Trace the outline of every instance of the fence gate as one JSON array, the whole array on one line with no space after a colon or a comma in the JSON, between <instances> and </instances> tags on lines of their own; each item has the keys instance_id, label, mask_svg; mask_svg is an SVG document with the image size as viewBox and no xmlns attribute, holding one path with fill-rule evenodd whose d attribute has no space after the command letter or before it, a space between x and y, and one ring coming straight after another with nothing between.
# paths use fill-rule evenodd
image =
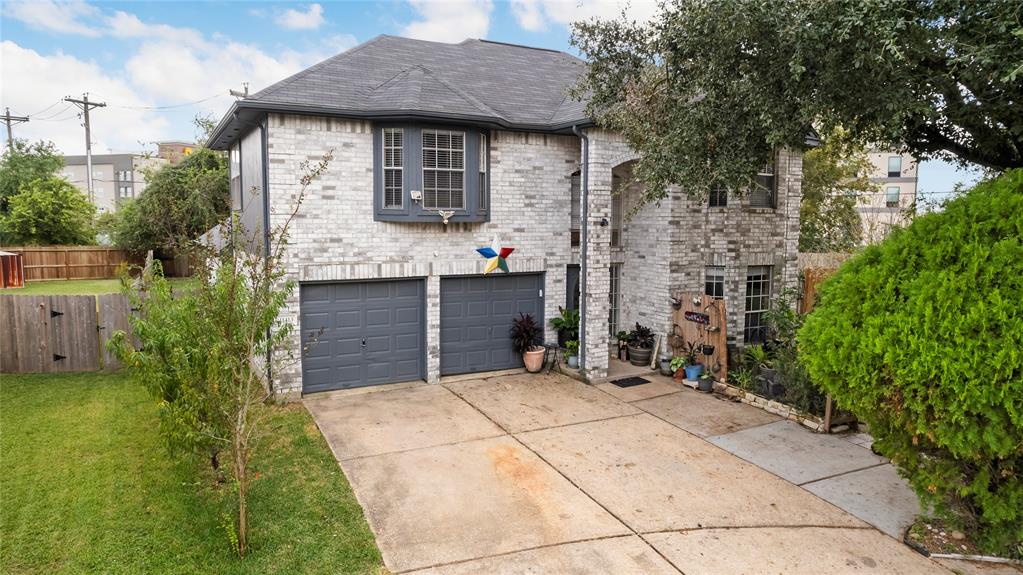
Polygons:
<instances>
[{"instance_id":1,"label":"fence gate","mask_svg":"<svg viewBox=\"0 0 1023 575\"><path fill-rule=\"evenodd\" d=\"M128 331L128 317L130 305L126 297L119 294L100 295L40 296L0 295L0 321L3 329L0 335L0 373L48 373L98 370L102 368L115 369L119 367L116 359L106 352L106 343L116 330Z\"/></svg>"}]
</instances>

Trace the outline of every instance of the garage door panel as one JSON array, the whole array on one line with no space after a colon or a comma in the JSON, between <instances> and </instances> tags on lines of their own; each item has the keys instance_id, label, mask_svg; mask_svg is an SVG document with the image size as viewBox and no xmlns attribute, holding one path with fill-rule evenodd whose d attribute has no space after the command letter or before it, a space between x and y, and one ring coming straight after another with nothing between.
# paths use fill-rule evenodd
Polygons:
<instances>
[{"instance_id":1,"label":"garage door panel","mask_svg":"<svg viewBox=\"0 0 1023 575\"><path fill-rule=\"evenodd\" d=\"M324 328L318 344L310 347L309 352L303 356L303 390L309 392L422 379L425 350L423 334L424 312L422 297L425 290L423 280L396 280L373 282L346 282L331 284L308 284L301 286L301 331L306 337Z\"/></svg>"},{"instance_id":2,"label":"garage door panel","mask_svg":"<svg viewBox=\"0 0 1023 575\"><path fill-rule=\"evenodd\" d=\"M441 374L451 374L521 367L521 357L512 351L510 335L511 322L520 312L531 313L539 322L543 322L542 301L538 291L542 281L538 274L524 276L508 275L460 278L442 278L441 283Z\"/></svg>"}]
</instances>

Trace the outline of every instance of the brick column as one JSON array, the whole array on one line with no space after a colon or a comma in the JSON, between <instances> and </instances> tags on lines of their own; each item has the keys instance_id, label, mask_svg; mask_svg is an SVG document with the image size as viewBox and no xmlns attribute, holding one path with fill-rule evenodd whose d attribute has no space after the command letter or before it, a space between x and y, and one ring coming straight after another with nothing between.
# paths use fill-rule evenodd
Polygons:
<instances>
[{"instance_id":1,"label":"brick column","mask_svg":"<svg viewBox=\"0 0 1023 575\"><path fill-rule=\"evenodd\" d=\"M601 130L591 130L589 146L587 214L588 229L586 261L582 262L582 272L585 276L585 293L581 295L585 301L585 330L584 375L591 381L607 377L609 353L608 323L610 282L609 268L611 263L610 226L600 226L602 219L611 220L612 167L609 162L614 150Z\"/></svg>"}]
</instances>

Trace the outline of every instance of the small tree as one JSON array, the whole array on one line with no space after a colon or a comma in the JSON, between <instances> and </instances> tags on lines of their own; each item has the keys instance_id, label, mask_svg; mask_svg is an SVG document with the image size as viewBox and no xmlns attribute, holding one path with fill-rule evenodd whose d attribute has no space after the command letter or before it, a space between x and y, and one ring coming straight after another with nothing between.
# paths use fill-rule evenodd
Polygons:
<instances>
[{"instance_id":1,"label":"small tree","mask_svg":"<svg viewBox=\"0 0 1023 575\"><path fill-rule=\"evenodd\" d=\"M7 214L10 199L20 191L22 187L35 180L49 178L56 175L63 166L63 158L52 142L42 142L30 143L26 140L16 139L0 158L0 214Z\"/></svg>"},{"instance_id":2,"label":"small tree","mask_svg":"<svg viewBox=\"0 0 1023 575\"><path fill-rule=\"evenodd\" d=\"M909 481L926 507L971 532L985 551L1023 555L1023 399L1023 197L1023 170L1013 170L945 204L943 211L921 215L908 226L848 261L821 288L819 302L799 333L800 350L813 381L822 385L838 403L869 423L878 451L889 457Z\"/></svg>"},{"instance_id":3,"label":"small tree","mask_svg":"<svg viewBox=\"0 0 1023 575\"><path fill-rule=\"evenodd\" d=\"M172 250L185 249L202 234L227 218L230 211L230 198L227 163L222 154L205 148L200 148L190 154L177 166L165 166L147 173L147 188L138 198L122 207L118 215L118 220L113 226L113 241L119 247L138 253L161 249Z\"/></svg>"},{"instance_id":4,"label":"small tree","mask_svg":"<svg viewBox=\"0 0 1023 575\"><path fill-rule=\"evenodd\" d=\"M111 345L136 379L146 385L161 405L161 429L174 451L189 456L211 456L214 467L226 455L228 472L236 489L238 510L236 529L237 552L243 556L248 550L248 528L249 462L259 446L265 420L273 408L274 394L268 375L295 360L288 344L293 325L277 320L295 286L286 276L283 263L290 224L301 205L305 187L325 170L331 157L329 153L302 178L302 190L292 212L282 224L271 230L268 253L246 251L249 245L262 245L249 237L236 219L222 229L221 247L193 246L199 259L197 285L186 292L175 295L159 273L143 275L141 286L130 293L141 314L130 322L141 347L136 349L125 332L116 333Z\"/></svg>"},{"instance_id":5,"label":"small tree","mask_svg":"<svg viewBox=\"0 0 1023 575\"><path fill-rule=\"evenodd\" d=\"M825 252L848 251L859 245L862 235L862 221L855 207L862 197L877 191L878 186L870 182L868 175L872 168L863 145L851 140L843 129L836 129L824 137L821 145L806 152L803 159L803 176L801 190L799 251L804 252Z\"/></svg>"},{"instance_id":6,"label":"small tree","mask_svg":"<svg viewBox=\"0 0 1023 575\"><path fill-rule=\"evenodd\" d=\"M8 214L2 218L2 230L0 234L7 243L39 245L61 244L70 245L91 244L95 242L95 232L93 225L96 210L83 193L63 178L49 177L44 179L37 179L22 186L17 194L10 198Z\"/></svg>"}]
</instances>

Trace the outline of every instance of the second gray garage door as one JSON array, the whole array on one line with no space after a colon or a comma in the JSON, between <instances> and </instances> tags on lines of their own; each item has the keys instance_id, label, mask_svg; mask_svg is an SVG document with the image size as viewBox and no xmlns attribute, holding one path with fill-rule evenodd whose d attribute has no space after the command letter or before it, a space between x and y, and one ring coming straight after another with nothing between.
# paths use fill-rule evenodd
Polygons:
<instances>
[{"instance_id":1,"label":"second gray garage door","mask_svg":"<svg viewBox=\"0 0 1023 575\"><path fill-rule=\"evenodd\" d=\"M501 274L503 275L441 278L440 346L441 358L440 372L444 375L487 371L522 367L521 357L513 351L509 332L513 319L520 313L532 314L540 326L544 324L542 291L543 283L541 274Z\"/></svg>"},{"instance_id":2,"label":"second gray garage door","mask_svg":"<svg viewBox=\"0 0 1023 575\"><path fill-rule=\"evenodd\" d=\"M310 347L302 358L303 392L324 391L421 379L425 379L424 280L395 280L388 281L351 282L302 285L300 291L302 342Z\"/></svg>"}]
</instances>

